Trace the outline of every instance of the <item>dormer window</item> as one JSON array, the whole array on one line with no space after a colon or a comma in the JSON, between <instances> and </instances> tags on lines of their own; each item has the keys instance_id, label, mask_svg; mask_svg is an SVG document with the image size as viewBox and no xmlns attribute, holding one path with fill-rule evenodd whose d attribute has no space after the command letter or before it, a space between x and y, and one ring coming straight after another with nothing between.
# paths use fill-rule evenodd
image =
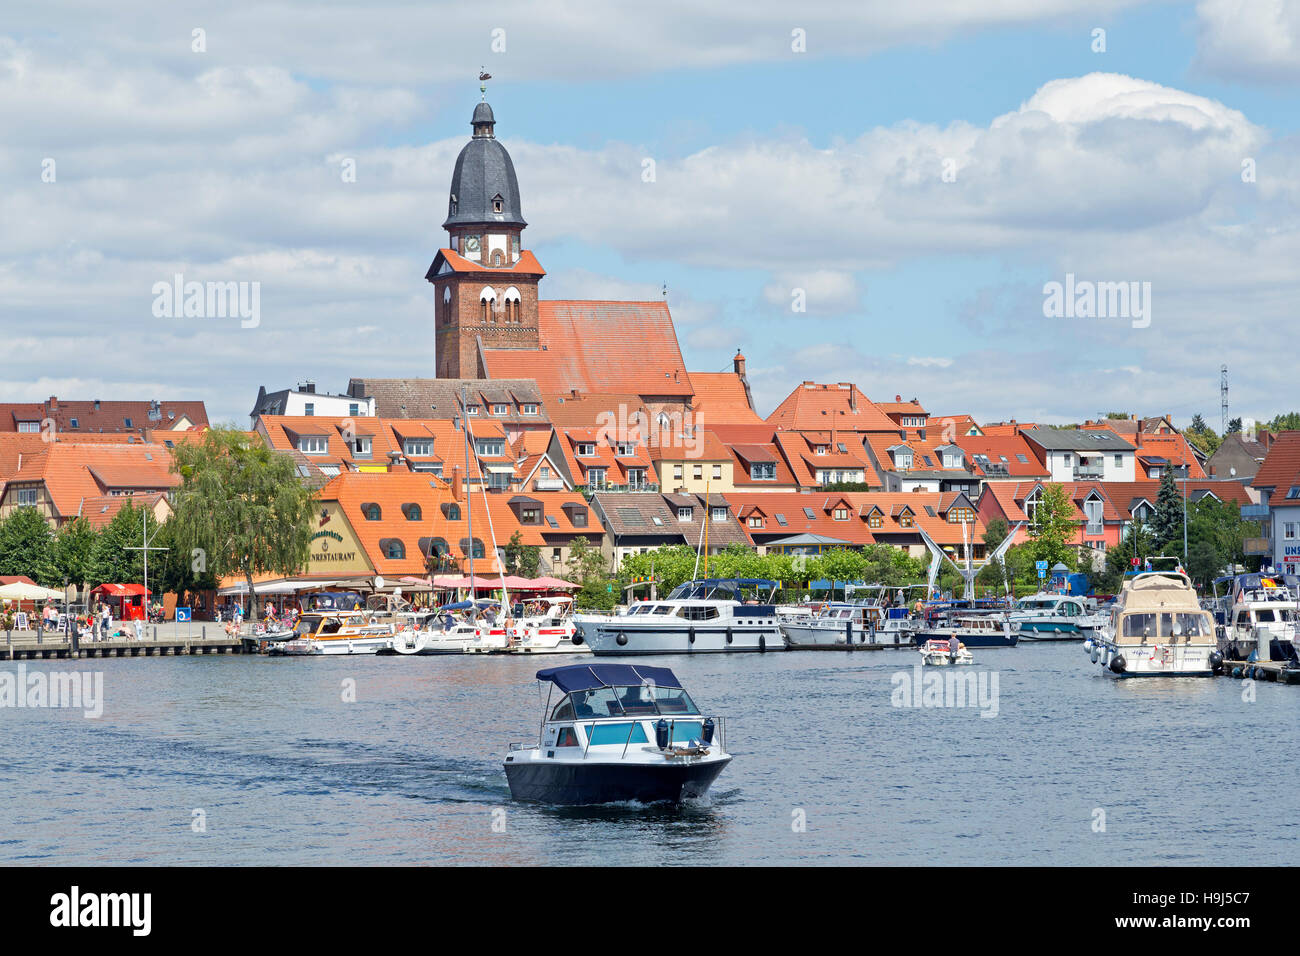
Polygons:
<instances>
[{"instance_id":1,"label":"dormer window","mask_svg":"<svg viewBox=\"0 0 1300 956\"><path fill-rule=\"evenodd\" d=\"M902 470L911 470L913 462L913 457L911 451L899 451L894 453L895 468Z\"/></svg>"},{"instance_id":2,"label":"dormer window","mask_svg":"<svg viewBox=\"0 0 1300 956\"><path fill-rule=\"evenodd\" d=\"M492 210L494 214L502 214L504 210L504 204L503 197L499 194L492 199Z\"/></svg>"},{"instance_id":3,"label":"dormer window","mask_svg":"<svg viewBox=\"0 0 1300 956\"><path fill-rule=\"evenodd\" d=\"M693 508L688 506L678 506L677 515L679 521L688 521L692 520L693 514Z\"/></svg>"},{"instance_id":4,"label":"dormer window","mask_svg":"<svg viewBox=\"0 0 1300 956\"><path fill-rule=\"evenodd\" d=\"M881 528L883 524L882 516L878 513L873 513L868 518L868 526L871 528Z\"/></svg>"},{"instance_id":5,"label":"dormer window","mask_svg":"<svg viewBox=\"0 0 1300 956\"><path fill-rule=\"evenodd\" d=\"M833 519L839 521L844 521L848 520L849 514L848 509L843 507L836 507L833 512Z\"/></svg>"},{"instance_id":6,"label":"dormer window","mask_svg":"<svg viewBox=\"0 0 1300 956\"><path fill-rule=\"evenodd\" d=\"M819 455L823 455L827 454L827 445L817 445L815 448L815 454Z\"/></svg>"},{"instance_id":7,"label":"dormer window","mask_svg":"<svg viewBox=\"0 0 1300 956\"><path fill-rule=\"evenodd\" d=\"M761 529L764 523L762 517L758 515L754 515L749 518L748 524L750 528Z\"/></svg>"},{"instance_id":8,"label":"dormer window","mask_svg":"<svg viewBox=\"0 0 1300 956\"><path fill-rule=\"evenodd\" d=\"M594 443L586 442L576 444L576 455L579 457L594 457L596 453Z\"/></svg>"},{"instance_id":9,"label":"dormer window","mask_svg":"<svg viewBox=\"0 0 1300 956\"><path fill-rule=\"evenodd\" d=\"M908 512L905 512L899 516L899 526L905 528L910 528L914 526L914 517L912 513Z\"/></svg>"}]
</instances>

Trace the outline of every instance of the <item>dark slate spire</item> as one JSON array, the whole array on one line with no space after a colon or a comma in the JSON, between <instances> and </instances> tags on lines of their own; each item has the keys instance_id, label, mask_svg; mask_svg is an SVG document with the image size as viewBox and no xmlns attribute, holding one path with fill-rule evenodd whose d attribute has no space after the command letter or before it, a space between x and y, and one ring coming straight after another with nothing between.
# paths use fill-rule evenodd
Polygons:
<instances>
[{"instance_id":1,"label":"dark slate spire","mask_svg":"<svg viewBox=\"0 0 1300 956\"><path fill-rule=\"evenodd\" d=\"M472 121L473 138L464 147L456 160L450 189L448 213L444 228L461 225L510 225L524 227L517 179L511 158L502 144L496 140L494 131L495 121L491 107L484 101L475 106Z\"/></svg>"}]
</instances>

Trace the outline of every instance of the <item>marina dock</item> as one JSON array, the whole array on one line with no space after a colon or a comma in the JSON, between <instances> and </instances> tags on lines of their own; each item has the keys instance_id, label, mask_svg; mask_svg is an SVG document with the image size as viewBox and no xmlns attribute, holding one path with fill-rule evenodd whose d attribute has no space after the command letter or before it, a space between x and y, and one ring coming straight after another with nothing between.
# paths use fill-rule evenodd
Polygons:
<instances>
[{"instance_id":1,"label":"marina dock","mask_svg":"<svg viewBox=\"0 0 1300 956\"><path fill-rule=\"evenodd\" d=\"M174 629L168 627L160 634L158 628L151 627L144 639L117 637L104 640L80 640L75 651L67 637L57 634L47 634L40 638L28 633L20 635L9 632L0 646L0 660L22 660L146 657L209 654L239 654L247 652L242 637L229 637L219 626L210 638L205 627L194 633L165 633Z\"/></svg>"},{"instance_id":2,"label":"marina dock","mask_svg":"<svg viewBox=\"0 0 1300 956\"><path fill-rule=\"evenodd\" d=\"M1241 679L1251 679L1290 684L1300 683L1300 669L1295 668L1285 661L1224 661L1221 670L1221 675Z\"/></svg>"}]
</instances>

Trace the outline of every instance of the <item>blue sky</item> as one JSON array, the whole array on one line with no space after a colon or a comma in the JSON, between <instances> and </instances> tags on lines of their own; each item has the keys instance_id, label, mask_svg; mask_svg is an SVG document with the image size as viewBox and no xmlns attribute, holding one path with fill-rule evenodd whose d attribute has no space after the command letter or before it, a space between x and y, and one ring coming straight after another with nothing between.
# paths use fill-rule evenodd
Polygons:
<instances>
[{"instance_id":1,"label":"blue sky","mask_svg":"<svg viewBox=\"0 0 1300 956\"><path fill-rule=\"evenodd\" d=\"M894 11L849 4L750 4L731 13L673 2L652 13L630 2L588 14L543 0L479 9L384 0L355 12L342 5L213 11L198 3L126 4L141 26L124 35L88 2L58 0L0 23L0 123L17 133L0 148L0 213L13 227L0 236L0 282L11 339L27 359L0 381L0 399L202 397L214 419L243 421L257 391L306 378L340 391L350 376L432 374L431 299L422 275L438 244L452 160L467 135L480 63L494 74L488 96L519 173L529 244L547 270L544 297L654 298L665 282L689 367L725 369L737 346L746 352L761 414L803 379L858 382L871 397L916 396L933 412L1065 422L1113 410L1218 418L1219 363L1234 369L1234 412L1264 418L1290 408L1288 375L1260 361L1251 330L1294 323L1298 206L1295 85L1300 78L1300 14L1295 3L990 2L986 4L915 3ZM179 272L194 280L260 281L264 314L256 330L213 319L161 321L150 312L150 286ZM1072 273L1101 282L1151 282L1154 322L1142 329L1114 317L1064 322L1042 316L1043 285ZM358 182L341 182L338 165L355 159ZM806 53L790 50L793 28L806 29ZM656 161L657 182L640 181L643 159ZM794 290L806 292L807 313L790 311ZM57 181L41 181L42 163L57 161ZM1257 179L1242 183L1242 162L1258 164ZM1105 29L1106 51L1092 50L1094 28ZM939 178L946 159L959 170L953 183Z\"/></svg>"}]
</instances>

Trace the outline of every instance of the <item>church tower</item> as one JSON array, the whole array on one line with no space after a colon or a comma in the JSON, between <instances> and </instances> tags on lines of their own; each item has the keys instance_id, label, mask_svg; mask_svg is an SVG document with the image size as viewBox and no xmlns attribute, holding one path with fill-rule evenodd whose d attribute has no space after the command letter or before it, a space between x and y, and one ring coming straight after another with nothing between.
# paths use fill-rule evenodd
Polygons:
<instances>
[{"instance_id":1,"label":"church tower","mask_svg":"<svg viewBox=\"0 0 1300 956\"><path fill-rule=\"evenodd\" d=\"M538 282L545 273L531 252L522 248L521 233L527 224L522 216L519 191L514 165L504 146L495 137L495 122L492 108L484 101L476 105L471 122L472 137L459 154L454 167L444 228L448 233L448 246L439 250L425 277L434 286L437 378L486 378L481 349L539 350L538 313Z\"/></svg>"}]
</instances>

